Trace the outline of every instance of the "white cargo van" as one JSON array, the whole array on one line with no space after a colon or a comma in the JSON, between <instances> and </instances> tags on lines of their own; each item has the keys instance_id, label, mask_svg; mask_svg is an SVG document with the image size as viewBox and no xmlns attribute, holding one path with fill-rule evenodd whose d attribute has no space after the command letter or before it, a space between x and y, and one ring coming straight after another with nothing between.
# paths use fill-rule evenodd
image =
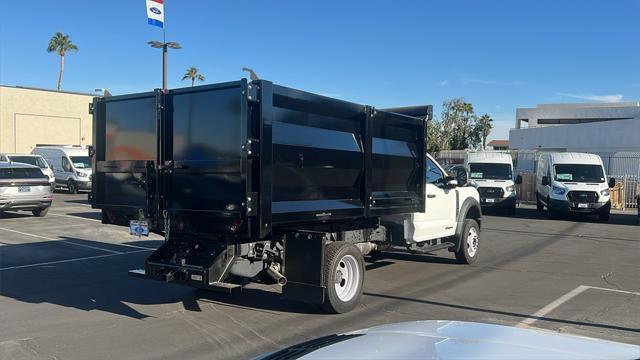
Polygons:
<instances>
[{"instance_id":1,"label":"white cargo van","mask_svg":"<svg viewBox=\"0 0 640 360\"><path fill-rule=\"evenodd\" d=\"M32 154L37 154L42 156L52 167L54 174L56 186L67 188L70 193L76 193L80 190L91 190L91 182L92 172L91 163L87 149L79 146L38 146L32 150Z\"/></svg>"},{"instance_id":2,"label":"white cargo van","mask_svg":"<svg viewBox=\"0 0 640 360\"><path fill-rule=\"evenodd\" d=\"M484 207L490 207L502 209L511 214L515 213L516 205L516 192L515 185L521 183L521 176L513 177L513 163L511 155L507 153L483 151L484 152L468 152L465 156L465 166L469 174L469 180L472 185L476 187L480 196L480 204Z\"/></svg>"},{"instance_id":3,"label":"white cargo van","mask_svg":"<svg viewBox=\"0 0 640 360\"><path fill-rule=\"evenodd\" d=\"M602 160L598 155L585 153L569 153L552 153L542 154L537 161L536 174L536 190L537 210L542 211L546 206L549 218L553 218L560 214L577 213L598 215L602 221L608 221L611 207L610 194L609 188L615 186L615 179L611 179L607 182Z\"/></svg>"}]
</instances>

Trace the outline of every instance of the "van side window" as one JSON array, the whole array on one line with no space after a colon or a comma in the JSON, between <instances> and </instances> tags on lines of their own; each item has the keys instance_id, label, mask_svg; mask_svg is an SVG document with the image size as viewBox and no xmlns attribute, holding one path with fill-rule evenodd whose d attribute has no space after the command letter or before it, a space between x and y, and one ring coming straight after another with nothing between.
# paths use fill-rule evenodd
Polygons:
<instances>
[{"instance_id":1,"label":"van side window","mask_svg":"<svg viewBox=\"0 0 640 360\"><path fill-rule=\"evenodd\" d=\"M62 157L62 167L65 172L71 172L72 170L71 165L69 161L66 157Z\"/></svg>"},{"instance_id":2,"label":"van side window","mask_svg":"<svg viewBox=\"0 0 640 360\"><path fill-rule=\"evenodd\" d=\"M427 182L431 183L436 185L445 183L444 182L444 176L441 170L436 166L432 160L428 159L427 160Z\"/></svg>"},{"instance_id":3,"label":"van side window","mask_svg":"<svg viewBox=\"0 0 640 360\"><path fill-rule=\"evenodd\" d=\"M2 155L1 157L0 155L0 162L7 162L8 160L6 156Z\"/></svg>"}]
</instances>

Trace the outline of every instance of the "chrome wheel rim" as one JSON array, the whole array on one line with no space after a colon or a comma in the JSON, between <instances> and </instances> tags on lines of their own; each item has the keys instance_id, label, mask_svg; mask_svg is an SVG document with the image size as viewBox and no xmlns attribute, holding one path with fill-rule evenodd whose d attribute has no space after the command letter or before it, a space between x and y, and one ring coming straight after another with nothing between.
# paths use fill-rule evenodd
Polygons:
<instances>
[{"instance_id":1,"label":"chrome wheel rim","mask_svg":"<svg viewBox=\"0 0 640 360\"><path fill-rule=\"evenodd\" d=\"M479 245L478 247L479 238L478 234L475 228L471 227L469 230L467 235L466 242L468 253L470 257L474 257L477 252Z\"/></svg>"},{"instance_id":2,"label":"chrome wheel rim","mask_svg":"<svg viewBox=\"0 0 640 360\"><path fill-rule=\"evenodd\" d=\"M337 264L334 274L334 285L336 294L339 299L344 302L347 302L353 299L357 293L357 291L359 284L360 272L356 258L351 255L344 255Z\"/></svg>"}]
</instances>

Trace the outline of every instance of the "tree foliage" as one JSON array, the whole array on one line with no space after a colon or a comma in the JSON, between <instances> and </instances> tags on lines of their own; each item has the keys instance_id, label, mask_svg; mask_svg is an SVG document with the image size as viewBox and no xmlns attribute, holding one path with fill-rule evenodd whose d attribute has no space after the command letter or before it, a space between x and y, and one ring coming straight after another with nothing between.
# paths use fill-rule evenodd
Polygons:
<instances>
[{"instance_id":1,"label":"tree foliage","mask_svg":"<svg viewBox=\"0 0 640 360\"><path fill-rule=\"evenodd\" d=\"M196 67L192 66L187 69L183 77L182 78L183 81L189 79L191 79L192 86L194 86L196 81L201 81L199 82L205 81L205 79L204 75L200 74L198 69Z\"/></svg>"},{"instance_id":2,"label":"tree foliage","mask_svg":"<svg viewBox=\"0 0 640 360\"><path fill-rule=\"evenodd\" d=\"M485 140L491 129L491 121L490 116L486 115L489 119L489 126L486 125L486 119L481 122L474 111L473 105L462 98L456 98L443 101L442 111L440 119L434 119L427 124L427 151L432 153L444 150L462 150L472 148L476 148Z\"/></svg>"},{"instance_id":3,"label":"tree foliage","mask_svg":"<svg viewBox=\"0 0 640 360\"><path fill-rule=\"evenodd\" d=\"M62 78L64 69L64 58L67 52L74 51L79 51L78 47L70 41L69 35L66 35L60 32L56 32L50 40L47 48L47 52L51 53L53 52L57 53L60 57L59 75L57 87L58 91L62 90L61 89Z\"/></svg>"}]
</instances>

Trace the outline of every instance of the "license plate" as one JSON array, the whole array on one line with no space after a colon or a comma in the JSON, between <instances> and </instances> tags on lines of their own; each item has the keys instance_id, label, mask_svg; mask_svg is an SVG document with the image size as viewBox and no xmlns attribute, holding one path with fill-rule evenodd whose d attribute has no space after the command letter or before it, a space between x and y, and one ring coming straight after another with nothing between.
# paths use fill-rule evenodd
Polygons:
<instances>
[{"instance_id":1,"label":"license plate","mask_svg":"<svg viewBox=\"0 0 640 360\"><path fill-rule=\"evenodd\" d=\"M485 199L485 202L488 203L494 203L495 201L496 200L492 198L489 198Z\"/></svg>"},{"instance_id":2,"label":"license plate","mask_svg":"<svg viewBox=\"0 0 640 360\"><path fill-rule=\"evenodd\" d=\"M19 186L18 188L18 192L29 192L31 191L30 186Z\"/></svg>"},{"instance_id":3,"label":"license plate","mask_svg":"<svg viewBox=\"0 0 640 360\"><path fill-rule=\"evenodd\" d=\"M149 234L148 224L147 221L131 220L130 223L130 233L131 235L142 236L148 236Z\"/></svg>"},{"instance_id":4,"label":"license plate","mask_svg":"<svg viewBox=\"0 0 640 360\"><path fill-rule=\"evenodd\" d=\"M578 203L578 208L589 208L589 204L583 203Z\"/></svg>"}]
</instances>

